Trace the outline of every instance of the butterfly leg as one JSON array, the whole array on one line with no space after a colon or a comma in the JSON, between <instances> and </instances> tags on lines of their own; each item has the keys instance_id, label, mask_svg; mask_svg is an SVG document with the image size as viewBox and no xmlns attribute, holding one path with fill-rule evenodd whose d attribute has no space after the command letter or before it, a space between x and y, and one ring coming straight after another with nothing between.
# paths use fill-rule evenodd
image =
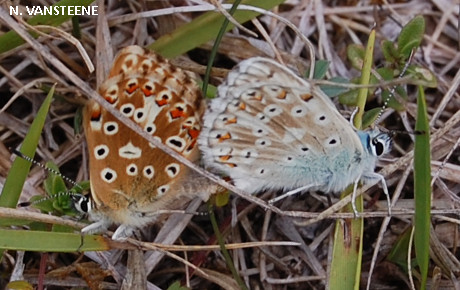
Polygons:
<instances>
[{"instance_id":1,"label":"butterfly leg","mask_svg":"<svg viewBox=\"0 0 460 290\"><path fill-rule=\"evenodd\" d=\"M281 195L268 201L268 203L272 205L274 203L289 196L293 195L297 193L308 189L317 186L313 184L314 185L308 185L298 188L295 189L287 192L287 193Z\"/></svg>"},{"instance_id":2,"label":"butterfly leg","mask_svg":"<svg viewBox=\"0 0 460 290\"><path fill-rule=\"evenodd\" d=\"M369 173L369 174L365 176L366 182L368 182L368 180L376 180L376 181L381 183L383 191L386 196L387 200L388 211L388 215L391 216L391 201L389 193L386 182L384 176L377 173Z\"/></svg>"},{"instance_id":3,"label":"butterfly leg","mask_svg":"<svg viewBox=\"0 0 460 290\"><path fill-rule=\"evenodd\" d=\"M103 232L107 230L109 223L104 219L102 219L89 225L83 228L81 231L82 234L90 234L99 233Z\"/></svg>"},{"instance_id":4,"label":"butterfly leg","mask_svg":"<svg viewBox=\"0 0 460 290\"><path fill-rule=\"evenodd\" d=\"M125 240L131 236L133 235L134 229L132 226L122 224L117 228L112 237L112 240L116 240L121 241Z\"/></svg>"},{"instance_id":5,"label":"butterfly leg","mask_svg":"<svg viewBox=\"0 0 460 290\"><path fill-rule=\"evenodd\" d=\"M387 199L388 215L391 216L391 202L389 193L386 182L383 176L377 173L373 172L374 173L368 173L368 174L364 176L365 182L368 183L372 180L374 180L381 183L382 184L382 188ZM357 187L359 182L360 177L356 182L355 180L352 198L352 207L356 218L358 214L355 203Z\"/></svg>"},{"instance_id":6,"label":"butterfly leg","mask_svg":"<svg viewBox=\"0 0 460 290\"><path fill-rule=\"evenodd\" d=\"M355 201L356 201L357 194L357 190L359 182L361 178L361 176L359 176L357 180L355 180L353 188L352 197L352 202L351 200L352 207L354 214L355 218L358 218L359 216L359 214L357 210Z\"/></svg>"}]
</instances>

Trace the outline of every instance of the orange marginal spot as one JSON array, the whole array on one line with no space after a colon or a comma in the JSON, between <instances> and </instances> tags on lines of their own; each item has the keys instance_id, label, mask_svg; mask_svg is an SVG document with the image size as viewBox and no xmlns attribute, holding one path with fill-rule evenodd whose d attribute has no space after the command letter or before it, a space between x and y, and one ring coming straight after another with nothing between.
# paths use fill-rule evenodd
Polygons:
<instances>
[{"instance_id":1,"label":"orange marginal spot","mask_svg":"<svg viewBox=\"0 0 460 290\"><path fill-rule=\"evenodd\" d=\"M193 139L199 138L198 137L200 133L200 130L194 129L189 129L188 131L188 135Z\"/></svg>"},{"instance_id":2,"label":"orange marginal spot","mask_svg":"<svg viewBox=\"0 0 460 290\"><path fill-rule=\"evenodd\" d=\"M224 162L225 161L227 161L233 157L230 155L225 155L223 156L219 156L219 159Z\"/></svg>"},{"instance_id":3,"label":"orange marginal spot","mask_svg":"<svg viewBox=\"0 0 460 290\"><path fill-rule=\"evenodd\" d=\"M222 135L218 136L219 142L222 142L228 139L231 139L231 137L230 133L227 132L225 135Z\"/></svg>"},{"instance_id":4,"label":"orange marginal spot","mask_svg":"<svg viewBox=\"0 0 460 290\"><path fill-rule=\"evenodd\" d=\"M310 94L307 93L300 96L300 97L302 100L307 102L313 98L314 97Z\"/></svg>"},{"instance_id":5,"label":"orange marginal spot","mask_svg":"<svg viewBox=\"0 0 460 290\"><path fill-rule=\"evenodd\" d=\"M131 94L139 88L139 85L136 83L131 83L127 85L126 93L127 92L129 94Z\"/></svg>"},{"instance_id":6,"label":"orange marginal spot","mask_svg":"<svg viewBox=\"0 0 460 290\"><path fill-rule=\"evenodd\" d=\"M237 123L237 118L235 117L231 119L227 119L226 124L233 124Z\"/></svg>"},{"instance_id":7,"label":"orange marginal spot","mask_svg":"<svg viewBox=\"0 0 460 290\"><path fill-rule=\"evenodd\" d=\"M182 117L186 117L186 115L183 109L184 108L176 107L175 109L170 111L170 114L173 119L179 118Z\"/></svg>"},{"instance_id":8,"label":"orange marginal spot","mask_svg":"<svg viewBox=\"0 0 460 290\"><path fill-rule=\"evenodd\" d=\"M114 94L109 94L107 95L106 96L105 94L104 99L111 104L113 104L117 101L118 97Z\"/></svg>"},{"instance_id":9,"label":"orange marginal spot","mask_svg":"<svg viewBox=\"0 0 460 290\"><path fill-rule=\"evenodd\" d=\"M167 103L168 105L168 99L159 99L161 100L156 100L156 104L161 107L162 106L166 105Z\"/></svg>"},{"instance_id":10,"label":"orange marginal spot","mask_svg":"<svg viewBox=\"0 0 460 290\"><path fill-rule=\"evenodd\" d=\"M254 97L255 100L260 101L262 100L262 95L260 94L256 94Z\"/></svg>"},{"instance_id":11,"label":"orange marginal spot","mask_svg":"<svg viewBox=\"0 0 460 290\"><path fill-rule=\"evenodd\" d=\"M282 92L276 97L279 99L285 99L287 95L287 92L284 90L280 91Z\"/></svg>"},{"instance_id":12,"label":"orange marginal spot","mask_svg":"<svg viewBox=\"0 0 460 290\"><path fill-rule=\"evenodd\" d=\"M239 108L242 110L245 110L246 108L246 104L242 102L239 104Z\"/></svg>"},{"instance_id":13,"label":"orange marginal spot","mask_svg":"<svg viewBox=\"0 0 460 290\"><path fill-rule=\"evenodd\" d=\"M96 121L100 120L101 116L101 110L100 106L93 106L93 107L90 113L91 113L90 120L92 121Z\"/></svg>"},{"instance_id":14,"label":"orange marginal spot","mask_svg":"<svg viewBox=\"0 0 460 290\"><path fill-rule=\"evenodd\" d=\"M153 95L153 88L151 86L147 86L141 89L145 96L148 97L152 95Z\"/></svg>"}]
</instances>

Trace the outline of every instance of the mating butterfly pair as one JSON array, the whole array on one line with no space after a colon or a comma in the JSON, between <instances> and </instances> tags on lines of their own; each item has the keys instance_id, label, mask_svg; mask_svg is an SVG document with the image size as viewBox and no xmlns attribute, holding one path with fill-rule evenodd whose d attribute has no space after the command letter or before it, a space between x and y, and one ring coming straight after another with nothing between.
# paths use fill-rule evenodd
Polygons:
<instances>
[{"instance_id":1,"label":"mating butterfly pair","mask_svg":"<svg viewBox=\"0 0 460 290\"><path fill-rule=\"evenodd\" d=\"M261 58L254 58L243 61L232 70L218 90L218 97L212 100L206 113L203 99L198 88L188 75L155 54L136 46L128 46L119 53L108 78L99 89L100 94L119 111L157 139L192 161L198 161L201 150L206 167L229 176L237 187L251 194L263 190L321 190L327 192L339 192L352 183L379 179L387 193L384 178L374 172L376 160L389 149L390 139L388 135L375 130L367 132L357 131L339 114L334 105L320 89L272 60ZM117 239L131 234L132 229L141 227L155 220L156 212L163 209L177 209L180 203L198 196L205 200L217 187L142 138L119 121L95 102L91 101L85 108L84 125L89 150L91 187L94 209L89 216L94 222L82 230L86 233L100 232L113 223L120 224L113 237ZM200 135L202 115L204 114L204 128Z\"/></svg>"}]
</instances>

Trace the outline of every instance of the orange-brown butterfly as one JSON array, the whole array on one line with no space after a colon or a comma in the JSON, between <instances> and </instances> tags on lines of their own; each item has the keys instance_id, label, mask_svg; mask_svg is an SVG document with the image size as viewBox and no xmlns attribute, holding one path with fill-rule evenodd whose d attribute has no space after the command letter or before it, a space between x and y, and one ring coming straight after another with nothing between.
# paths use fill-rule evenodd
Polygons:
<instances>
[{"instance_id":1,"label":"orange-brown butterfly","mask_svg":"<svg viewBox=\"0 0 460 290\"><path fill-rule=\"evenodd\" d=\"M89 209L89 219L95 222L82 229L83 233L92 233L104 231L113 223L120 225L111 238L118 239L129 236L135 228L140 228L154 221L159 210L178 209L187 201L198 196L205 200L216 187L210 182L151 144L118 120L95 101L90 101L84 111L84 126L89 152L90 178L93 209ZM199 157L197 139L201 129L200 121L205 108L204 101L198 87L188 74L154 53L137 46L130 46L121 50L115 60L107 80L98 88L101 96L124 115L134 121L144 130L191 161L196 161Z\"/></svg>"}]
</instances>

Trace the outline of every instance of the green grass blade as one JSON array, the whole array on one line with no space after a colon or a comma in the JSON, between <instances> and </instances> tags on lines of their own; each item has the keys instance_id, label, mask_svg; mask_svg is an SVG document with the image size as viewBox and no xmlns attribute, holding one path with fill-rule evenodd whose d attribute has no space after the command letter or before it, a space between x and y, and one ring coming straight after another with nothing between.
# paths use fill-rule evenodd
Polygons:
<instances>
[{"instance_id":1,"label":"green grass blade","mask_svg":"<svg viewBox=\"0 0 460 290\"><path fill-rule=\"evenodd\" d=\"M329 289L333 290L338 289L359 289L362 260L363 234L363 230L364 226L362 217L353 219L338 220L336 224L334 241L333 258L331 268L331 274L329 284ZM369 37L363 64L360 84L365 85L369 85L375 40L375 30L372 30ZM358 91L358 111L353 121L355 128L361 128L363 115L368 92L368 89L363 88ZM362 213L363 207L363 196L356 197L355 203L358 211ZM342 193L341 197L348 195L352 190L353 184L347 190ZM347 212L353 212L351 204L343 209Z\"/></svg>"},{"instance_id":2,"label":"green grass blade","mask_svg":"<svg viewBox=\"0 0 460 290\"><path fill-rule=\"evenodd\" d=\"M225 17L217 12L208 12L179 28L172 33L161 37L148 47L166 58L173 58L201 45L202 44L214 39L217 35ZM270 9L284 2L283 0L246 0L240 3L265 9ZM240 24L256 17L258 13L245 10L237 10L233 16ZM234 25L230 23L227 28L226 31L233 29Z\"/></svg>"},{"instance_id":3,"label":"green grass blade","mask_svg":"<svg viewBox=\"0 0 460 290\"><path fill-rule=\"evenodd\" d=\"M417 100L417 118L415 128L416 130L424 133L415 136L414 161L414 179L415 213L415 231L414 238L416 258L420 268L421 280L421 289L426 289L426 284L428 272L430 237L430 225L431 217L430 213L431 203L431 167L429 123L427 116L427 109L423 87L419 86L419 90Z\"/></svg>"},{"instance_id":4,"label":"green grass blade","mask_svg":"<svg viewBox=\"0 0 460 290\"><path fill-rule=\"evenodd\" d=\"M6 229L0 229L0 250L16 250L29 251L52 252L100 251L109 250L111 246L107 243L106 239L100 236L90 235L83 236L79 234L42 231L10 230Z\"/></svg>"},{"instance_id":5,"label":"green grass blade","mask_svg":"<svg viewBox=\"0 0 460 290\"><path fill-rule=\"evenodd\" d=\"M31 166L31 163L21 158L16 158L14 161L6 179L0 198L0 206L13 208L16 207L20 195L25 181ZM54 93L54 86L53 86L47 96L37 114L25 138L20 150L23 154L30 157L34 157L39 140ZM0 221L0 225L4 225L4 220Z\"/></svg>"},{"instance_id":6,"label":"green grass blade","mask_svg":"<svg viewBox=\"0 0 460 290\"><path fill-rule=\"evenodd\" d=\"M63 16L61 12L59 15L37 15L31 18L27 22L31 25L47 25L55 27L72 18L72 15L64 15ZM14 31L10 31L0 36L0 54L4 52L8 51L24 43L24 40ZM54 4L53 6L87 6L95 0L63 0ZM37 37L37 33L30 33L35 37ZM31 7L37 7L40 5L29 6L29 10ZM62 8L59 7L60 12Z\"/></svg>"},{"instance_id":7,"label":"green grass blade","mask_svg":"<svg viewBox=\"0 0 460 290\"><path fill-rule=\"evenodd\" d=\"M358 218L354 219L337 220L334 235L334 241L332 261L330 275L328 283L329 289L333 290L350 289L359 289L359 284L361 273L362 240L363 232L363 218ZM361 212L363 208L362 198L356 198L356 204L357 210ZM348 204L343 210L343 212L352 212L351 204ZM349 189L348 193L352 192Z\"/></svg>"},{"instance_id":8,"label":"green grass blade","mask_svg":"<svg viewBox=\"0 0 460 290\"><path fill-rule=\"evenodd\" d=\"M372 29L371 33L370 33L366 50L361 74L360 85L369 85L370 81L372 62L373 64L373 54L376 34L375 29ZM367 99L368 92L369 88L363 88L359 90L358 95L357 104L358 110L353 121L354 126L359 129L363 128L362 127L362 122L364 111L365 106Z\"/></svg>"}]
</instances>

